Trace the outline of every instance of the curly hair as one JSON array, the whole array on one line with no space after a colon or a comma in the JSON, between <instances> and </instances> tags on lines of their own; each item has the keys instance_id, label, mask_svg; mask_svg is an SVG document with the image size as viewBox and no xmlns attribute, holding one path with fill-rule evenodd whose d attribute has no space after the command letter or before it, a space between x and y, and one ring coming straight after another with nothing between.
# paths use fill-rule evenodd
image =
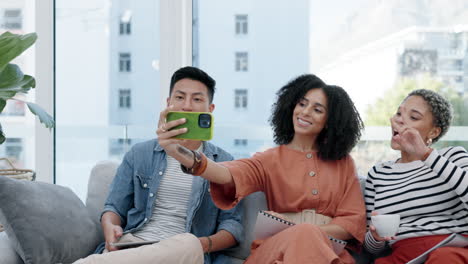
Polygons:
<instances>
[{"instance_id":1,"label":"curly hair","mask_svg":"<svg viewBox=\"0 0 468 264\"><path fill-rule=\"evenodd\" d=\"M363 123L352 101L344 89L338 86L326 85L321 79L314 75L310 74L305 74L294 79L281 88L277 93L277 102L273 105L270 123L272 125L274 134L274 140L276 144L287 144L291 142L294 136L293 113L294 109L299 101L304 97L307 92L313 89L322 89L327 97L328 112L326 124L324 128L317 137L318 149L318 156L324 160L338 160L346 156L359 141L363 127Z\"/></svg>"},{"instance_id":2,"label":"curly hair","mask_svg":"<svg viewBox=\"0 0 468 264\"><path fill-rule=\"evenodd\" d=\"M453 117L453 111L452 106L448 100L438 93L434 91L425 89L419 89L413 91L409 93L405 100L411 96L421 96L428 105L433 116L433 125L441 129L441 133L437 137L432 140L433 143L437 142L441 137L445 135L449 128Z\"/></svg>"}]
</instances>

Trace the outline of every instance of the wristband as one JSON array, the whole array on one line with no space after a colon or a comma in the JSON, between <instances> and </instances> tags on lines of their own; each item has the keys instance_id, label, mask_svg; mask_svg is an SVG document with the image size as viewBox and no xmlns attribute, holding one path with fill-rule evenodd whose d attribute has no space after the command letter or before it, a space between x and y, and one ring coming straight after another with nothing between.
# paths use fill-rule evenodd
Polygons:
<instances>
[{"instance_id":1,"label":"wristband","mask_svg":"<svg viewBox=\"0 0 468 264\"><path fill-rule=\"evenodd\" d=\"M205 237L208 239L208 248L206 253L210 253L212 249L212 241L210 237L210 236Z\"/></svg>"},{"instance_id":2,"label":"wristband","mask_svg":"<svg viewBox=\"0 0 468 264\"><path fill-rule=\"evenodd\" d=\"M208 163L206 156L202 153L195 151L191 150L194 156L194 162L191 168L188 168L181 164L181 169L184 173L191 174L197 176L203 174L207 167L207 163Z\"/></svg>"}]
</instances>

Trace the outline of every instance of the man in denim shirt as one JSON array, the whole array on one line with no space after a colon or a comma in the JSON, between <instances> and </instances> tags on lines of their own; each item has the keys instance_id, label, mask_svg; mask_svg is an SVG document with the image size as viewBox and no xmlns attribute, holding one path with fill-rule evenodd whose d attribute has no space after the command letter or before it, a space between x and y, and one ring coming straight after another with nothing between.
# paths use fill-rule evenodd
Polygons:
<instances>
[{"instance_id":1,"label":"man in denim shirt","mask_svg":"<svg viewBox=\"0 0 468 264\"><path fill-rule=\"evenodd\" d=\"M215 252L235 245L243 239L243 229L241 223L241 204L229 211L223 211L214 206L209 191L209 184L205 179L184 174L180 168L180 163L166 154L162 148L155 139L134 145L125 156L112 183L101 220L106 242L96 249L97 253L106 252L105 254L95 254L80 260L76 263L204 263L226 263L228 258ZM201 70L193 67L185 67L176 71L171 78L170 97L166 100L170 111L212 112L214 108L213 100L215 81L207 74ZM209 158L218 162L232 160L232 156L223 150L207 142L184 140L180 143L189 149L202 151ZM158 240L162 242L135 248L121 250L111 244L118 241L132 242Z\"/></svg>"}]
</instances>

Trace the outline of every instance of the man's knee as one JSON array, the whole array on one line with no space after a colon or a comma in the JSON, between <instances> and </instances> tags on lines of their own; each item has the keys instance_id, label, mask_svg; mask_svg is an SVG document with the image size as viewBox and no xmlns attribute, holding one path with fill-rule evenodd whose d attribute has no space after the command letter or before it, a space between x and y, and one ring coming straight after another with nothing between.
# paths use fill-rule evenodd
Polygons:
<instances>
[{"instance_id":1,"label":"man's knee","mask_svg":"<svg viewBox=\"0 0 468 264\"><path fill-rule=\"evenodd\" d=\"M183 234L178 234L161 241L161 242L154 244L155 247L161 247L175 249L179 250L182 249L188 253L189 251L192 255L193 252L197 252L201 251L203 255L203 249L200 240L194 235L190 233L181 233Z\"/></svg>"},{"instance_id":2,"label":"man's knee","mask_svg":"<svg viewBox=\"0 0 468 264\"><path fill-rule=\"evenodd\" d=\"M167 239L172 239L177 242L180 243L185 243L195 245L199 245L196 243L200 243L199 239L194 235L190 233L181 233L183 234L178 234Z\"/></svg>"}]
</instances>

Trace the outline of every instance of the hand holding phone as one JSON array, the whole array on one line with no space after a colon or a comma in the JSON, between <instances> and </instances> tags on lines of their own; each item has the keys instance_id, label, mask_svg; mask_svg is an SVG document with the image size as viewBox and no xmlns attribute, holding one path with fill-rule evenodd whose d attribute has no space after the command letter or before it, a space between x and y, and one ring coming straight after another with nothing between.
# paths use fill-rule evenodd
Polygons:
<instances>
[{"instance_id":1,"label":"hand holding phone","mask_svg":"<svg viewBox=\"0 0 468 264\"><path fill-rule=\"evenodd\" d=\"M187 119L185 123L174 127L170 130L182 128L187 128L188 130L186 133L175 136L174 138L194 140L207 141L212 139L213 135L213 115L208 112L181 112L173 111L168 113L166 117L167 122L183 118Z\"/></svg>"}]
</instances>

